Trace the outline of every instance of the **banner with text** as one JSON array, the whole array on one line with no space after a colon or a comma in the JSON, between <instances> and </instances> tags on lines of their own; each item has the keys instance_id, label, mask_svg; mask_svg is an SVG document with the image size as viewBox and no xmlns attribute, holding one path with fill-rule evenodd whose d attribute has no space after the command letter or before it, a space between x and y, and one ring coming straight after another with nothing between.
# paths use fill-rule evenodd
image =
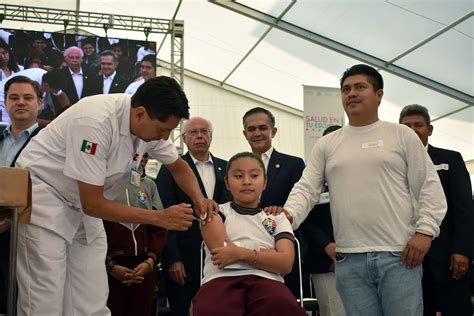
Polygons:
<instances>
[{"instance_id":1,"label":"banner with text","mask_svg":"<svg viewBox=\"0 0 474 316\"><path fill-rule=\"evenodd\" d=\"M334 125L344 126L344 114L343 107L341 103L340 90L339 88L335 88L312 86L308 86L304 85L304 134L305 140L304 145L306 162L316 141L321 137L324 130L328 127Z\"/></svg>"}]
</instances>

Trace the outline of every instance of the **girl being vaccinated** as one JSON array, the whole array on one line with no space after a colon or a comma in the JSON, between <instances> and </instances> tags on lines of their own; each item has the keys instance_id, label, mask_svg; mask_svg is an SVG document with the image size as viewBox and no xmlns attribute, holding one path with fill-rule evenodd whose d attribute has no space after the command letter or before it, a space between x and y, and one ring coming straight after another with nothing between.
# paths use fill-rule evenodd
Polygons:
<instances>
[{"instance_id":1,"label":"girl being vaccinated","mask_svg":"<svg viewBox=\"0 0 474 316\"><path fill-rule=\"evenodd\" d=\"M266 185L266 178L264 165L261 159L253 153L244 152L232 156L227 165L225 183L232 195L233 201L219 205L219 216L215 216L212 221L201 227L202 236L206 245L205 249L206 253L203 284L193 301L190 310L190 316L210 315L306 315L305 311L298 305L294 297L283 282L283 275L290 272L294 259L294 237L291 225L283 213L276 216L266 214L259 206L259 198Z\"/></svg>"}]
</instances>

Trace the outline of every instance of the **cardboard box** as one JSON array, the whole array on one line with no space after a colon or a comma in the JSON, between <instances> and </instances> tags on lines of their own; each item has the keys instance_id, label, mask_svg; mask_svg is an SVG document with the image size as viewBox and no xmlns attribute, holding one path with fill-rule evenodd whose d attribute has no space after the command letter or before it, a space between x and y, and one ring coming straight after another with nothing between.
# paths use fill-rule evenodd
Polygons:
<instances>
[{"instance_id":1,"label":"cardboard box","mask_svg":"<svg viewBox=\"0 0 474 316\"><path fill-rule=\"evenodd\" d=\"M29 175L29 171L25 169L4 167L0 167L0 219L11 216L11 212L12 208L19 207L19 223L28 224L30 223L31 214L32 196L31 197L32 187L31 180Z\"/></svg>"}]
</instances>

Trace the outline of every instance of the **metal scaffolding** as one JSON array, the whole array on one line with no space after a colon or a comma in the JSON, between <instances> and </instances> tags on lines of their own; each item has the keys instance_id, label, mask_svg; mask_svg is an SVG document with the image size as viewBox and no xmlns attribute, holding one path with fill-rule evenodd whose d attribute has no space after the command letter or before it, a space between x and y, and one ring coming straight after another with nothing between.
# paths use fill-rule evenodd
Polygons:
<instances>
[{"instance_id":1,"label":"metal scaffolding","mask_svg":"<svg viewBox=\"0 0 474 316\"><path fill-rule=\"evenodd\" d=\"M183 49L184 21L145 17L131 16L73 10L35 7L4 4L0 4L0 21L7 20L37 23L54 24L73 27L91 27L93 28L122 30L160 34L170 34L172 39L171 48L171 76L183 85L184 64L183 59L184 54Z\"/></svg>"},{"instance_id":2,"label":"metal scaffolding","mask_svg":"<svg viewBox=\"0 0 474 316\"><path fill-rule=\"evenodd\" d=\"M91 27L93 28L123 30L140 32L144 32L147 36L152 33L170 35L171 39L170 72L171 77L175 79L184 87L184 21L175 19L178 10L181 3L181 0L172 19L166 19L121 15L102 13L79 11L79 1L76 6L76 10L70 10L24 6L5 4L0 4L0 23L4 20L62 25L66 30L66 27L75 27L77 31L79 27ZM182 123L172 133L171 138L173 142L179 141L175 145L181 154L183 150L183 143L180 136L182 132Z\"/></svg>"},{"instance_id":3,"label":"metal scaffolding","mask_svg":"<svg viewBox=\"0 0 474 316\"><path fill-rule=\"evenodd\" d=\"M341 43L293 24L284 21L280 19L234 1L222 0L208 0L210 2L255 20L313 43L350 57L372 65L378 68L438 92L465 103L469 106L474 106L474 98L469 94L426 77L418 74L412 71L393 64L393 62L404 56L462 22L474 16L474 11L471 11L464 16L458 19L449 25L408 50L401 55L396 57L389 61L384 60L353 48Z\"/></svg>"}]
</instances>

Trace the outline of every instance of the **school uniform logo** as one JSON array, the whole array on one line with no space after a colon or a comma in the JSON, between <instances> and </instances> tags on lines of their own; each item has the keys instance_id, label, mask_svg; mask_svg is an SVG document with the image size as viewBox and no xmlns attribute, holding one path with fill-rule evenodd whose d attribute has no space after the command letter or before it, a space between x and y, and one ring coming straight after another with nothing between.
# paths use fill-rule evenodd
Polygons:
<instances>
[{"instance_id":1,"label":"school uniform logo","mask_svg":"<svg viewBox=\"0 0 474 316\"><path fill-rule=\"evenodd\" d=\"M92 155L95 155L96 150L97 146L97 144L95 143L93 143L85 139L84 139L81 146L81 151Z\"/></svg>"},{"instance_id":2,"label":"school uniform logo","mask_svg":"<svg viewBox=\"0 0 474 316\"><path fill-rule=\"evenodd\" d=\"M275 232L277 224L276 224L275 220L274 220L270 218L267 218L262 221L262 224L267 232L271 235L273 236Z\"/></svg>"},{"instance_id":3,"label":"school uniform logo","mask_svg":"<svg viewBox=\"0 0 474 316\"><path fill-rule=\"evenodd\" d=\"M147 201L147 193L145 191L141 191L141 190L137 192L136 196L138 201L143 204Z\"/></svg>"}]
</instances>

